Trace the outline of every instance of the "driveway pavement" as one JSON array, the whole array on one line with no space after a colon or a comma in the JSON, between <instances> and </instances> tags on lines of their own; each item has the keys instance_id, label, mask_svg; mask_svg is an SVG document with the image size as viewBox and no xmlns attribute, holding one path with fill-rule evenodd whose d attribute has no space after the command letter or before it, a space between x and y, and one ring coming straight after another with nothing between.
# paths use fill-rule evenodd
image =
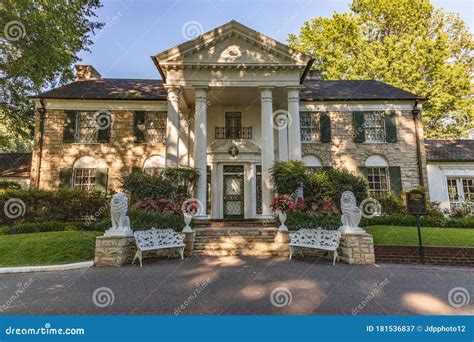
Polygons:
<instances>
[{"instance_id":1,"label":"driveway pavement","mask_svg":"<svg viewBox=\"0 0 474 342\"><path fill-rule=\"evenodd\" d=\"M416 315L420 314L439 315L474 314L474 275L474 269L447 267L395 265L355 266L339 263L334 266L327 262L314 259L296 259L244 257L210 257L194 256L184 260L166 260L146 261L144 267L130 266L119 268L95 268L56 272L0 275L0 314L67 315L75 314L192 315L343 315Z\"/></svg>"}]
</instances>

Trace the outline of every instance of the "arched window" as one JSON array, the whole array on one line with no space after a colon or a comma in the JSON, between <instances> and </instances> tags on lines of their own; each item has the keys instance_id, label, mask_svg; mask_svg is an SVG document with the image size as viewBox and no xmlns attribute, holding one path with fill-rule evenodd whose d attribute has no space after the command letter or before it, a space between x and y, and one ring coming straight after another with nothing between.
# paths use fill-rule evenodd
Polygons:
<instances>
[{"instance_id":1,"label":"arched window","mask_svg":"<svg viewBox=\"0 0 474 342\"><path fill-rule=\"evenodd\" d=\"M146 173L153 175L158 175L161 170L165 168L165 158L159 155L154 155L145 160L143 167L143 171Z\"/></svg>"},{"instance_id":2,"label":"arched window","mask_svg":"<svg viewBox=\"0 0 474 342\"><path fill-rule=\"evenodd\" d=\"M384 194L390 192L390 187L389 166L386 158L380 155L372 155L367 158L365 163L367 179L370 193L375 196Z\"/></svg>"},{"instance_id":3,"label":"arched window","mask_svg":"<svg viewBox=\"0 0 474 342\"><path fill-rule=\"evenodd\" d=\"M305 165L309 171L313 172L316 171L322 167L322 163L319 157L318 157L314 155L305 155L307 156L303 156L302 160Z\"/></svg>"},{"instance_id":4,"label":"arched window","mask_svg":"<svg viewBox=\"0 0 474 342\"><path fill-rule=\"evenodd\" d=\"M97 161L92 157L88 156L84 156L77 159L74 164L73 167L72 184L73 188L91 191L95 190L96 184L96 174L98 166Z\"/></svg>"}]
</instances>

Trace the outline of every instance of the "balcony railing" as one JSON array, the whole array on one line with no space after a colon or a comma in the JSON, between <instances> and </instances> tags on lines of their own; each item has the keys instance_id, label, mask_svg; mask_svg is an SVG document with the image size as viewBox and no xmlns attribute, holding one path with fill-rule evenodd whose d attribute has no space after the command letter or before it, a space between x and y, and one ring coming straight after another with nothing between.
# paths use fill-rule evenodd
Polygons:
<instances>
[{"instance_id":1,"label":"balcony railing","mask_svg":"<svg viewBox=\"0 0 474 342\"><path fill-rule=\"evenodd\" d=\"M252 127L215 127L215 139L252 139Z\"/></svg>"}]
</instances>

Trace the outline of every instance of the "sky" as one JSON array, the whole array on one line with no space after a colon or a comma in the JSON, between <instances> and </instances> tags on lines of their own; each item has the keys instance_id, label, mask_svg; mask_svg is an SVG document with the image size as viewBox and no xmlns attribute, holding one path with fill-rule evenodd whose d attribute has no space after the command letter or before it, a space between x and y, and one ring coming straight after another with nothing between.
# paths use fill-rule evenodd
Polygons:
<instances>
[{"instance_id":1,"label":"sky","mask_svg":"<svg viewBox=\"0 0 474 342\"><path fill-rule=\"evenodd\" d=\"M203 33L234 19L285 44L288 33L297 33L304 22L314 17L331 16L333 12L346 12L352 0L149 0L102 0L103 7L97 11L98 21L105 23L105 27L92 37L94 43L90 48L90 52L83 51L79 55L82 64L91 64L103 77L114 78L161 78L150 57L192 38L196 32ZM469 26L472 33L474 26L474 0L431 0L435 7L458 13Z\"/></svg>"}]
</instances>

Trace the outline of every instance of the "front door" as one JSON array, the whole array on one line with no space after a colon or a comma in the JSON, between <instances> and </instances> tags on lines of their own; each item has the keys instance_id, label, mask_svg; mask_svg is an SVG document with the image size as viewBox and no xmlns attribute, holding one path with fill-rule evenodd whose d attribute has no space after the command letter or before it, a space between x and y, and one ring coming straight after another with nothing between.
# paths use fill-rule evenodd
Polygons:
<instances>
[{"instance_id":1,"label":"front door","mask_svg":"<svg viewBox=\"0 0 474 342\"><path fill-rule=\"evenodd\" d=\"M244 179L243 175L244 171L244 167L240 165L224 165L224 211L224 218L244 218Z\"/></svg>"}]
</instances>

